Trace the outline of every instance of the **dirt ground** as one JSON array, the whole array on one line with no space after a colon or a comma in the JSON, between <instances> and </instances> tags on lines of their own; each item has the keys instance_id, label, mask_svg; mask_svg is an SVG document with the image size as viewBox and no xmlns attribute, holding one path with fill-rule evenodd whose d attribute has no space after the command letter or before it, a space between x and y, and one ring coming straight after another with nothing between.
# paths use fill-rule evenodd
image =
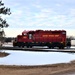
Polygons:
<instances>
[{"instance_id":1,"label":"dirt ground","mask_svg":"<svg viewBox=\"0 0 75 75\"><path fill-rule=\"evenodd\" d=\"M0 75L67 75L67 73L75 73L75 63L71 62L73 63L67 63L55 64L49 65L35 66L16 66L14 65L12 66L8 65L10 66L6 65L0 65Z\"/></svg>"},{"instance_id":2,"label":"dirt ground","mask_svg":"<svg viewBox=\"0 0 75 75\"><path fill-rule=\"evenodd\" d=\"M0 57L4 57L9 55L9 53L1 52L0 53Z\"/></svg>"}]
</instances>

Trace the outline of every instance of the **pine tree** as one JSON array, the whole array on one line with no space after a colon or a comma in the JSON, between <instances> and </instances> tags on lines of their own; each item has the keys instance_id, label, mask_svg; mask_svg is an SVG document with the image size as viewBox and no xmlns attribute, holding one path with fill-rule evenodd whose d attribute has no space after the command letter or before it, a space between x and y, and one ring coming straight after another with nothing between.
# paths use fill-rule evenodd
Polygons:
<instances>
[{"instance_id":1,"label":"pine tree","mask_svg":"<svg viewBox=\"0 0 75 75\"><path fill-rule=\"evenodd\" d=\"M1 0L0 2L0 14L8 15L6 14L10 15L11 14L10 9L11 8L7 8L4 6L4 2L3 4ZM3 20L0 15L0 28L8 27L9 26L6 21L7 20Z\"/></svg>"},{"instance_id":2,"label":"pine tree","mask_svg":"<svg viewBox=\"0 0 75 75\"><path fill-rule=\"evenodd\" d=\"M1 46L4 40L4 34L5 34L4 30L1 30L5 27L8 27L9 26L7 22L7 21L2 19L0 15L0 46ZM2 0L0 0L0 14L6 15L10 15L11 14L10 9L11 8L6 8L4 5L4 3L2 3Z\"/></svg>"}]
</instances>

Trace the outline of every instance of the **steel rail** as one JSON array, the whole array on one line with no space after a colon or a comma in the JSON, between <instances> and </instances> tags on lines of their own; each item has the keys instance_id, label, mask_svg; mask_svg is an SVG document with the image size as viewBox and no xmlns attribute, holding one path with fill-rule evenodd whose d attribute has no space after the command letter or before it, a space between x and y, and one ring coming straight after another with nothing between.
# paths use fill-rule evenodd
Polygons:
<instances>
[{"instance_id":1,"label":"steel rail","mask_svg":"<svg viewBox=\"0 0 75 75\"><path fill-rule=\"evenodd\" d=\"M0 47L0 50L7 50L20 51L28 51L41 52L62 52L71 53L75 53L75 48L69 48L71 49L64 48L66 49L55 49L43 48L25 48L13 47Z\"/></svg>"}]
</instances>

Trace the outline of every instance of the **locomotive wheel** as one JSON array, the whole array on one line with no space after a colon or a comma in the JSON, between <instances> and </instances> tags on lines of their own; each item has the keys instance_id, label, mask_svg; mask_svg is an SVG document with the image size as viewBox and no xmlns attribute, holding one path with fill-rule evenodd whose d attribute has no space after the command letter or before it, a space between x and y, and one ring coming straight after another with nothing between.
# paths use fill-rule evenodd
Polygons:
<instances>
[{"instance_id":1,"label":"locomotive wheel","mask_svg":"<svg viewBox=\"0 0 75 75\"><path fill-rule=\"evenodd\" d=\"M28 46L31 48L32 48L32 46Z\"/></svg>"},{"instance_id":2,"label":"locomotive wheel","mask_svg":"<svg viewBox=\"0 0 75 75\"><path fill-rule=\"evenodd\" d=\"M22 45L22 48L24 48L24 45Z\"/></svg>"},{"instance_id":3,"label":"locomotive wheel","mask_svg":"<svg viewBox=\"0 0 75 75\"><path fill-rule=\"evenodd\" d=\"M59 49L64 49L64 46L60 46Z\"/></svg>"},{"instance_id":4,"label":"locomotive wheel","mask_svg":"<svg viewBox=\"0 0 75 75\"><path fill-rule=\"evenodd\" d=\"M62 49L60 45L59 49Z\"/></svg>"},{"instance_id":5,"label":"locomotive wheel","mask_svg":"<svg viewBox=\"0 0 75 75\"><path fill-rule=\"evenodd\" d=\"M52 47L53 46L49 43L47 43L48 48L50 48L51 50Z\"/></svg>"},{"instance_id":6,"label":"locomotive wheel","mask_svg":"<svg viewBox=\"0 0 75 75\"><path fill-rule=\"evenodd\" d=\"M51 46L48 47L51 49Z\"/></svg>"},{"instance_id":7,"label":"locomotive wheel","mask_svg":"<svg viewBox=\"0 0 75 75\"><path fill-rule=\"evenodd\" d=\"M64 49L63 45L62 48L63 49Z\"/></svg>"},{"instance_id":8,"label":"locomotive wheel","mask_svg":"<svg viewBox=\"0 0 75 75\"><path fill-rule=\"evenodd\" d=\"M25 46L28 48L29 48L29 46Z\"/></svg>"}]
</instances>

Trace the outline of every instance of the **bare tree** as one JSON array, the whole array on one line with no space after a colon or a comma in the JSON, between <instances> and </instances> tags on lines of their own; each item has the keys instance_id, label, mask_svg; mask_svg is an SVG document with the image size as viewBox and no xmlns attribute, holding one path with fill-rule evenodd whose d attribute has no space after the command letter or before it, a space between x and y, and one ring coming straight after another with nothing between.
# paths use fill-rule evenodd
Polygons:
<instances>
[{"instance_id":1,"label":"bare tree","mask_svg":"<svg viewBox=\"0 0 75 75\"><path fill-rule=\"evenodd\" d=\"M67 36L68 39L73 40L75 39L75 36Z\"/></svg>"}]
</instances>

